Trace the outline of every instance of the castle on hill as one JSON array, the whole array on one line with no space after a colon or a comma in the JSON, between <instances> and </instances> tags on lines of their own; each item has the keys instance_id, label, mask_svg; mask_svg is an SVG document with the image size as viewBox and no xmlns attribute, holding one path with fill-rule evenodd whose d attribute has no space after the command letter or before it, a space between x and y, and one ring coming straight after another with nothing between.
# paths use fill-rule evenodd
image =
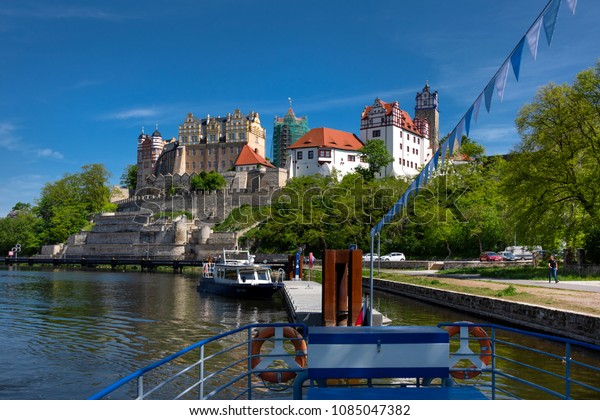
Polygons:
<instances>
[{"instance_id":1,"label":"castle on hill","mask_svg":"<svg viewBox=\"0 0 600 420\"><path fill-rule=\"evenodd\" d=\"M138 138L137 177L138 190L146 188L163 189L167 186L159 180L169 176L184 180L197 173L215 171L225 176L229 183L229 188L252 189L267 187L277 189L283 187L289 178L317 174L342 176L366 164L359 150L369 141L378 139L383 141L394 161L380 171L380 176L410 177L416 175L431 158L439 146L439 122L438 91L432 92L428 83L415 95L414 117L400 107L398 101L388 103L376 97L372 105L365 106L360 115L360 135L325 127L309 129L307 117L296 117L291 106L283 118L276 117L274 123L273 150L274 162L270 162L266 156L266 130L262 127L258 112L243 113L238 109L224 117L197 118L190 112L179 126L178 137L165 140L157 128L150 136L142 131Z\"/></svg>"}]
</instances>

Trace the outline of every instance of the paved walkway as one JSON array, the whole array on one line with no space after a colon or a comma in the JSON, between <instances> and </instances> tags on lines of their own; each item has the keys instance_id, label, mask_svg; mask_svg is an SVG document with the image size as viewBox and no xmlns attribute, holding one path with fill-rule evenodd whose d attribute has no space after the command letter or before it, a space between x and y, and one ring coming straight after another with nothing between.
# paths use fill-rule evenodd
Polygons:
<instances>
[{"instance_id":1,"label":"paved walkway","mask_svg":"<svg viewBox=\"0 0 600 420\"><path fill-rule=\"evenodd\" d=\"M533 286L554 288L594 292L600 293L600 281L560 281L560 273L559 276L559 283L550 283L546 280L533 280L511 279L501 279L481 277L480 275L472 274L466 274L462 275L456 274L438 274L438 270L408 270L386 269L382 269L381 272L392 272L398 274L404 274L414 276L422 276L441 277L471 280L482 280L503 283L529 285ZM374 276L378 275L375 268Z\"/></svg>"}]
</instances>

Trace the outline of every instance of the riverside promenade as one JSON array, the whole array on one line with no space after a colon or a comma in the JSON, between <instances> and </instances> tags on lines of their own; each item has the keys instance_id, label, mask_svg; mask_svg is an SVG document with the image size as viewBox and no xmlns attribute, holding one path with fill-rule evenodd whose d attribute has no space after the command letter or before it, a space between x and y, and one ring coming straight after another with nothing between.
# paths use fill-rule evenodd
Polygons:
<instances>
[{"instance_id":1,"label":"riverside promenade","mask_svg":"<svg viewBox=\"0 0 600 420\"><path fill-rule=\"evenodd\" d=\"M586 281L560 281L560 274L558 284L544 280L501 279L485 277L475 274L439 274L437 270L396 270L382 269L382 271L398 274L403 274L413 276L422 276L461 279L468 280L478 280L494 282L498 283L515 284L540 287L547 287L553 289L560 289L582 291L593 292L600 293L600 280Z\"/></svg>"},{"instance_id":2,"label":"riverside promenade","mask_svg":"<svg viewBox=\"0 0 600 420\"><path fill-rule=\"evenodd\" d=\"M381 269L381 275L385 273L435 279L443 284L413 284L409 281L393 280L374 278L375 289L408 297L461 311L489 319L493 322L497 322L534 329L539 331L600 345L600 338L597 333L600 329L600 308L597 304L600 291L600 281L562 281L557 284L541 280L493 279L470 275L454 275L440 274L432 270L403 270ZM515 285L516 291L515 295L505 296L500 293L507 285ZM363 286L368 285L370 279L363 277Z\"/></svg>"}]
</instances>

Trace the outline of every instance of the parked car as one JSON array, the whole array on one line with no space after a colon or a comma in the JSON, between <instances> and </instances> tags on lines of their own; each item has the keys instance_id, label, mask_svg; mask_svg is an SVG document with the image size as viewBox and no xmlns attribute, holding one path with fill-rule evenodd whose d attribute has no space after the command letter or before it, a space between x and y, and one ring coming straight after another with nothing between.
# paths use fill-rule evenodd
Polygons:
<instances>
[{"instance_id":1,"label":"parked car","mask_svg":"<svg viewBox=\"0 0 600 420\"><path fill-rule=\"evenodd\" d=\"M405 261L406 259L404 254L399 252L392 252L381 257L382 262L383 261Z\"/></svg>"},{"instance_id":2,"label":"parked car","mask_svg":"<svg viewBox=\"0 0 600 420\"><path fill-rule=\"evenodd\" d=\"M513 254L510 252L506 251L502 251L497 253L501 256L502 256L503 260L506 261L517 261L517 257Z\"/></svg>"},{"instance_id":3,"label":"parked car","mask_svg":"<svg viewBox=\"0 0 600 420\"><path fill-rule=\"evenodd\" d=\"M503 256L495 252L485 252L480 255L479 260L482 261L503 261Z\"/></svg>"},{"instance_id":4,"label":"parked car","mask_svg":"<svg viewBox=\"0 0 600 420\"><path fill-rule=\"evenodd\" d=\"M370 261L371 259L371 254L369 253L365 253L364 255L363 253L362 260L365 261ZM378 260L379 258L378 254L377 253L373 253L373 260Z\"/></svg>"}]
</instances>

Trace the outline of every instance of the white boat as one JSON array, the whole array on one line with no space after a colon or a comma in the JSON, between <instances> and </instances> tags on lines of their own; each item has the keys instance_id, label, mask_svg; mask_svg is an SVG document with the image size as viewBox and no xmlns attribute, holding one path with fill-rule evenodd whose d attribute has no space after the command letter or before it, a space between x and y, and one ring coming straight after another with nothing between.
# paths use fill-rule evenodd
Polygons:
<instances>
[{"instance_id":1,"label":"white boat","mask_svg":"<svg viewBox=\"0 0 600 420\"><path fill-rule=\"evenodd\" d=\"M225 250L221 260L217 262L207 262L203 264L202 274L197 288L202 292L211 293L231 297L238 297L254 299L260 299L271 298L279 289L283 287L283 283L274 280L271 275L271 269L268 265L255 264L254 257L248 251L240 250Z\"/></svg>"}]
</instances>

